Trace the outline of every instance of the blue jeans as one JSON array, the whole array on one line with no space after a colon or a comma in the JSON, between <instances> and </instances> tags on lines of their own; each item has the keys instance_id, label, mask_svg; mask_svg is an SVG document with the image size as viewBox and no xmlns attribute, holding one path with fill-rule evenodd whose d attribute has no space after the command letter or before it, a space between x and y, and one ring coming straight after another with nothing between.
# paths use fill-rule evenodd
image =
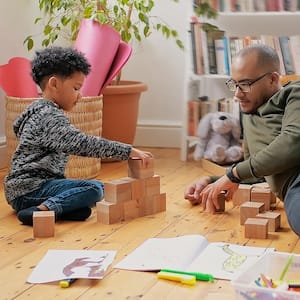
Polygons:
<instances>
[{"instance_id":1,"label":"blue jeans","mask_svg":"<svg viewBox=\"0 0 300 300\"><path fill-rule=\"evenodd\" d=\"M284 199L284 205L288 221L293 231L299 236L300 236L300 175L298 175L298 176L293 183L288 189L288 190Z\"/></svg>"},{"instance_id":2,"label":"blue jeans","mask_svg":"<svg viewBox=\"0 0 300 300\"><path fill-rule=\"evenodd\" d=\"M85 207L93 207L96 203L98 201L102 200L104 196L104 185L101 181L93 180L63 179L53 179L55 180L50 180L45 183L38 189L16 199L13 204L13 208L18 212L21 210L34 206L44 205L50 210L52 210L58 214L60 214L76 210Z\"/></svg>"}]
</instances>

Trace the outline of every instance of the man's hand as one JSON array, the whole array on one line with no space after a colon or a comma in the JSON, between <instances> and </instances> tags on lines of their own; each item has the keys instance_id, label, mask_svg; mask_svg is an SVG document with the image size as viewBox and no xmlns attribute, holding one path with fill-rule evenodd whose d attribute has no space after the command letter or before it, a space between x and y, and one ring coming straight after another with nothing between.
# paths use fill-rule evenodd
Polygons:
<instances>
[{"instance_id":1,"label":"man's hand","mask_svg":"<svg viewBox=\"0 0 300 300\"><path fill-rule=\"evenodd\" d=\"M185 199L190 201L192 205L193 204L197 204L202 202L201 201L200 194L205 187L209 184L211 183L211 181L210 177L206 176L191 184L185 189L184 196Z\"/></svg>"},{"instance_id":2,"label":"man's hand","mask_svg":"<svg viewBox=\"0 0 300 300\"><path fill-rule=\"evenodd\" d=\"M226 199L230 200L231 199L232 199L233 194L238 188L239 184L231 182L229 178L225 175L219 179L215 182L208 185L204 188L200 194L201 203L203 207L206 211L211 213L215 213L216 209L219 209L218 199L218 195L223 191L226 191Z\"/></svg>"}]
</instances>

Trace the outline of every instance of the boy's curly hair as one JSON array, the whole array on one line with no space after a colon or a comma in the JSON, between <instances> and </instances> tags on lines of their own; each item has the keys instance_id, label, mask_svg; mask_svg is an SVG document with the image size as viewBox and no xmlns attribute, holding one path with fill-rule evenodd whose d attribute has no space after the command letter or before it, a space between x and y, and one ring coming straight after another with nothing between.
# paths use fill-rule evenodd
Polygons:
<instances>
[{"instance_id":1,"label":"boy's curly hair","mask_svg":"<svg viewBox=\"0 0 300 300\"><path fill-rule=\"evenodd\" d=\"M86 75L90 73L91 66L87 60L82 53L73 48L69 47L51 47L41 50L37 51L35 56L31 63L32 71L31 75L35 83L37 83L43 90L44 86L44 80L51 76L56 75L65 78L69 77L75 72L81 72Z\"/></svg>"}]
</instances>

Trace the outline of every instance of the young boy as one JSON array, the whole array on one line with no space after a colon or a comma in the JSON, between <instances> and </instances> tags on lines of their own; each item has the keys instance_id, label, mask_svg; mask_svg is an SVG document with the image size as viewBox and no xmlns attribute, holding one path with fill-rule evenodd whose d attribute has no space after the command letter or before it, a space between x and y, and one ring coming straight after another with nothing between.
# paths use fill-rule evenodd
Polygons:
<instances>
[{"instance_id":1,"label":"young boy","mask_svg":"<svg viewBox=\"0 0 300 300\"><path fill-rule=\"evenodd\" d=\"M89 136L74 127L65 115L63 111L70 111L81 97L80 90L83 84L85 77L89 72L91 67L83 55L75 49L58 47L53 47L37 52L32 62L32 77L42 90L43 98L34 102L15 120L13 129L19 140L19 144L13 156L9 173L5 180L5 192L8 203L16 210L18 218L24 225L33 225L33 211L51 210L55 212L56 220L66 220L83 221L91 215L91 208L98 201L103 200L103 183L96 180L88 180L66 179L64 175L65 168L69 155L74 155L104 158L113 157L124 160L130 157L140 157L145 165L153 155L149 152L145 152L134 148L130 145L94 136Z\"/></svg>"}]
</instances>

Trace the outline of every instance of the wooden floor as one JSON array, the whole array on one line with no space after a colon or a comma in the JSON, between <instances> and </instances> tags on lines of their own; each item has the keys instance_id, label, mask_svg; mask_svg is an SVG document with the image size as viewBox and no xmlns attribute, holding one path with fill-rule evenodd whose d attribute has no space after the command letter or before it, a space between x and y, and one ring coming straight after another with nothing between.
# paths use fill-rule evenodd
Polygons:
<instances>
[{"instance_id":1,"label":"wooden floor","mask_svg":"<svg viewBox=\"0 0 300 300\"><path fill-rule=\"evenodd\" d=\"M155 173L161 176L161 192L167 192L167 211L162 213L112 225L97 224L95 212L86 222L68 222L55 224L55 238L37 239L32 239L32 228L20 224L11 208L7 205L1 184L0 193L0 299L7 299L98 299L125 299L129 300L136 299L162 300L191 299L235 299L234 291L229 281L218 280L214 283L198 282L193 288L172 282L157 279L155 273L147 272L138 272L110 269L103 280L78 280L68 289L61 289L57 283L35 285L27 284L26 280L34 267L45 254L48 249L84 249L117 250L117 255L113 265L148 238L153 237L171 237L187 234L202 234L211 242L220 241L257 246L272 247L279 251L300 253L300 244L299 239L289 228L281 205L278 209L282 217L282 227L280 231L270 235L267 240L259 240L245 239L243 229L239 224L239 207L232 208L231 203L226 204L226 213L219 215L209 215L201 211L200 206L192 206L183 199L183 190L186 185L205 173L197 162L180 162L180 154L178 149L149 149L155 154ZM101 173L98 179L105 180L127 176L127 162L102 163ZM0 177L2 182L7 170L1 170Z\"/></svg>"}]
</instances>

